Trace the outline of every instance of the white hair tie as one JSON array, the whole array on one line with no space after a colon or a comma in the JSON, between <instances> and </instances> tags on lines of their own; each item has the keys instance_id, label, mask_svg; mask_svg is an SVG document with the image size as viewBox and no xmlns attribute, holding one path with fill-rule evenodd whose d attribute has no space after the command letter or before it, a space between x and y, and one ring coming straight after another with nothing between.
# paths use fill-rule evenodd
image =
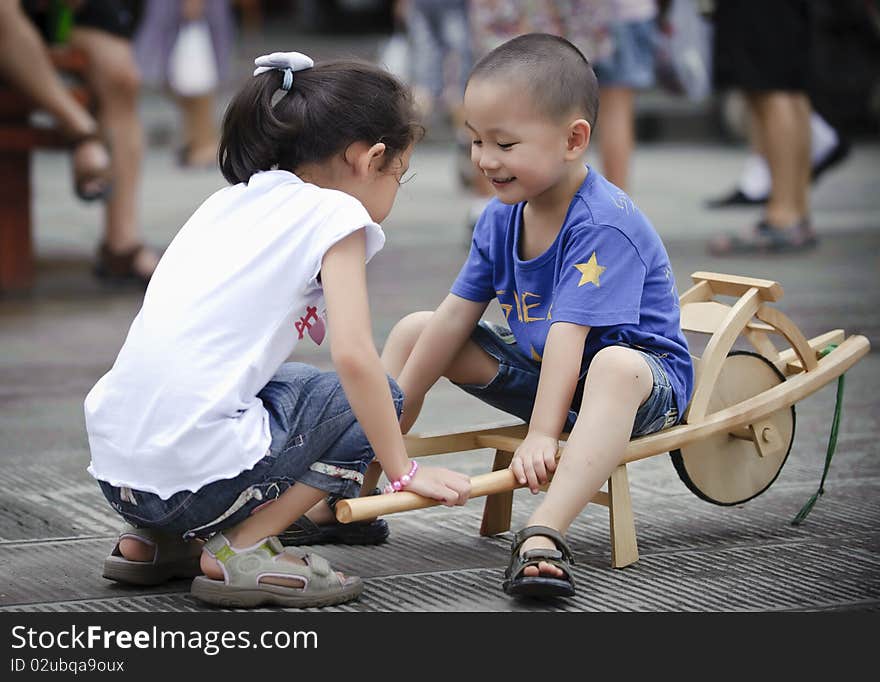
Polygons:
<instances>
[{"instance_id":1,"label":"white hair tie","mask_svg":"<svg viewBox=\"0 0 880 682\"><path fill-rule=\"evenodd\" d=\"M257 67L252 75L256 76L267 71L276 69L284 71L284 79L281 88L287 91L292 87L293 81L293 72L300 71L314 67L314 61L306 55L298 52L275 52L268 55L263 55L255 59L253 64Z\"/></svg>"}]
</instances>

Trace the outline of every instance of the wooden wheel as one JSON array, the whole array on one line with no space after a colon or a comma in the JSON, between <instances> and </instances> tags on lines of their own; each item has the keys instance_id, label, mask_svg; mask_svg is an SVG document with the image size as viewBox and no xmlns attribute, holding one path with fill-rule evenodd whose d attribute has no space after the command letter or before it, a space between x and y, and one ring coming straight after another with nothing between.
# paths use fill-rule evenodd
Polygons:
<instances>
[{"instance_id":1,"label":"wooden wheel","mask_svg":"<svg viewBox=\"0 0 880 682\"><path fill-rule=\"evenodd\" d=\"M752 425L742 427L733 433L724 433L708 437L669 453L679 476L686 486L700 498L718 505L736 505L747 501L766 491L781 471L792 445L795 427L795 410L793 406L776 411ZM762 355L743 351L733 351L726 358L709 401L708 414L713 413L755 396L785 381L784 375Z\"/></svg>"}]
</instances>

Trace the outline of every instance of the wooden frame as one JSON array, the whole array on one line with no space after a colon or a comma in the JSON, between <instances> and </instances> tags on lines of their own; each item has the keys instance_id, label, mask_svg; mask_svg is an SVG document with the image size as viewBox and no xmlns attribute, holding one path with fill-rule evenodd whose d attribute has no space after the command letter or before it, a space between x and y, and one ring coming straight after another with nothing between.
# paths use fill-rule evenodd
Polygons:
<instances>
[{"instance_id":1,"label":"wooden frame","mask_svg":"<svg viewBox=\"0 0 880 682\"><path fill-rule=\"evenodd\" d=\"M866 337L857 334L847 338L842 330L834 330L808 340L787 316L767 304L780 300L784 292L776 281L698 271L691 276L695 284L680 296L682 327L683 331L711 335L701 358L695 358L695 388L683 424L631 441L621 462L608 481L607 492L600 491L591 501L609 508L612 567L621 568L639 559L626 465L631 462L675 450L717 434L728 433L733 439L753 441L757 456L776 446L772 430L766 427L768 416L805 398L842 374L868 353L870 346ZM471 478L471 497L487 496L480 531L481 535L494 535L510 529L513 490L520 487L508 467L511 457L527 433L526 424L506 422L447 433L407 435L405 439L410 457L484 449L495 450L492 472ZM729 407L708 414L709 400L725 359L741 336L786 377L780 384ZM336 507L337 520L345 523L439 504L435 501L406 491L339 501ZM770 333L782 337L791 347L780 352L770 339ZM732 306L716 300L721 295L736 298ZM838 347L823 357L818 356L831 343Z\"/></svg>"}]
</instances>

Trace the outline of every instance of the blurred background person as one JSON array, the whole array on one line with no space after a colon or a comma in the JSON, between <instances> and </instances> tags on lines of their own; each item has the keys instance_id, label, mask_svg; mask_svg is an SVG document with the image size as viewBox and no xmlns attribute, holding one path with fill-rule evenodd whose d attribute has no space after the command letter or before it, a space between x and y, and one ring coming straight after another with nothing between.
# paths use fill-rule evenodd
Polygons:
<instances>
[{"instance_id":1,"label":"blurred background person","mask_svg":"<svg viewBox=\"0 0 880 682\"><path fill-rule=\"evenodd\" d=\"M462 126L461 107L465 84L472 64L471 43L466 0L395 0L395 13L405 25L411 59L411 83L415 100L422 118L430 124L434 118L439 122L448 122L457 127Z\"/></svg>"},{"instance_id":2,"label":"blurred background person","mask_svg":"<svg viewBox=\"0 0 880 682\"><path fill-rule=\"evenodd\" d=\"M218 129L215 109L218 87L229 77L231 52L234 40L234 14L229 0L145 0L142 17L135 36L135 53L145 84L168 91L176 103L182 122L182 140L176 157L181 166L194 168L214 168L217 164Z\"/></svg>"},{"instance_id":3,"label":"blurred background person","mask_svg":"<svg viewBox=\"0 0 880 682\"><path fill-rule=\"evenodd\" d=\"M45 42L17 1L0 1L0 77L41 109L50 115L70 146L74 190L77 196L86 201L104 198L111 189L111 159L95 118L72 94L53 65Z\"/></svg>"},{"instance_id":4,"label":"blurred background person","mask_svg":"<svg viewBox=\"0 0 880 682\"><path fill-rule=\"evenodd\" d=\"M46 38L51 37L52 24L61 6L71 11L68 43L85 54L88 65L85 75L86 83L96 102L97 118L101 132L111 150L113 189L105 203L103 239L98 248L94 272L101 279L114 283L133 282L145 285L149 280L158 262L158 252L142 243L138 207L143 151L143 132L139 114L140 74L135 62L131 39L137 20L137 2L122 0L26 0L22 6Z\"/></svg>"},{"instance_id":5,"label":"blurred background person","mask_svg":"<svg viewBox=\"0 0 880 682\"><path fill-rule=\"evenodd\" d=\"M809 216L810 164L810 104L807 94L810 79L811 11L809 0L779 0L770 3L757 0L717 0L714 14L714 54L715 84L718 89L734 88L744 92L752 124L752 134L767 161L770 173L770 197L760 220L741 234L722 235L710 241L708 250L715 255L801 251L814 247L817 241Z\"/></svg>"},{"instance_id":6,"label":"blurred background person","mask_svg":"<svg viewBox=\"0 0 880 682\"><path fill-rule=\"evenodd\" d=\"M509 0L472 0L469 5L476 59L516 35L532 32L544 32L564 37L577 46L591 62L599 82L601 104L595 131L597 136L603 174L620 189L628 190L631 160L636 141L635 128L635 93L654 86L654 55L656 44L658 9L657 0L535 0L528 2ZM479 173L473 172L471 185L475 198L468 216L468 225L471 230L488 198L492 196L491 189Z\"/></svg>"},{"instance_id":7,"label":"blurred background person","mask_svg":"<svg viewBox=\"0 0 880 682\"><path fill-rule=\"evenodd\" d=\"M597 19L602 22L593 30L605 35L610 44L603 50L597 50L592 60L600 87L600 103L597 131L603 173L608 180L626 192L629 188L631 158L636 144L635 123L635 99L638 92L655 86L655 56L658 8L656 0L586 0L587 4L596 4ZM585 14L575 1L569 20L569 39L575 40L580 36L589 37L590 27L581 26Z\"/></svg>"},{"instance_id":8,"label":"blurred background person","mask_svg":"<svg viewBox=\"0 0 880 682\"><path fill-rule=\"evenodd\" d=\"M769 199L771 187L771 178L769 166L754 132L758 124L749 125L751 152L744 163L740 177L734 189L722 196L707 201L707 207L715 209L736 206L765 204ZM850 153L850 143L816 111L812 110L810 116L810 136L811 180L813 184L828 170L842 162Z\"/></svg>"}]
</instances>

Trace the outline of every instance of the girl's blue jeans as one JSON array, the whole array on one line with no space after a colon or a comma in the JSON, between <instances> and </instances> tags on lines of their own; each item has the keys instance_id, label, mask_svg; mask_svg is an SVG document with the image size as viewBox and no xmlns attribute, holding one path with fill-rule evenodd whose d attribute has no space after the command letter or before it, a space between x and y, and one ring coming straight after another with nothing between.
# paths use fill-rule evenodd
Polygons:
<instances>
[{"instance_id":1,"label":"girl's blue jeans","mask_svg":"<svg viewBox=\"0 0 880 682\"><path fill-rule=\"evenodd\" d=\"M98 481L105 496L116 511L128 522L136 527L154 527L188 538L206 537L215 532L238 524L260 506L276 499L297 481L341 497L355 497L359 492L367 466L374 457L374 453L348 402L336 372L323 372L304 363L285 363L258 395L269 413L271 444L267 454L251 468L230 479L214 481L195 491L180 491L165 500L154 494ZM403 404L403 394L394 380L389 377L392 398L399 417Z\"/></svg>"}]
</instances>

